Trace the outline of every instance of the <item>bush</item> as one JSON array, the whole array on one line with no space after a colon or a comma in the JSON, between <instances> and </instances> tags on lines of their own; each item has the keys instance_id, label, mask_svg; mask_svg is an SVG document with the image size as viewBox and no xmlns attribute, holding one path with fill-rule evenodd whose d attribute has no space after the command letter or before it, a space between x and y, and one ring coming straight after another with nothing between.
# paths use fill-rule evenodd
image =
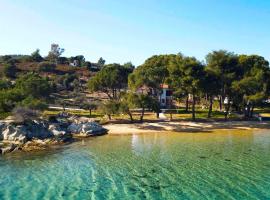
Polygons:
<instances>
[{"instance_id":1,"label":"bush","mask_svg":"<svg viewBox=\"0 0 270 200\"><path fill-rule=\"evenodd\" d=\"M16 76L17 69L15 65L11 63L8 64L7 63L4 67L4 70L3 71L4 75L8 78L15 78Z\"/></svg>"},{"instance_id":2,"label":"bush","mask_svg":"<svg viewBox=\"0 0 270 200\"><path fill-rule=\"evenodd\" d=\"M41 72L53 72L55 70L56 66L54 63L48 62L42 62L38 64L38 70Z\"/></svg>"},{"instance_id":3,"label":"bush","mask_svg":"<svg viewBox=\"0 0 270 200\"><path fill-rule=\"evenodd\" d=\"M1 80L0 78L0 90L5 89L7 89L11 87L11 82L10 82L6 80Z\"/></svg>"},{"instance_id":4,"label":"bush","mask_svg":"<svg viewBox=\"0 0 270 200\"><path fill-rule=\"evenodd\" d=\"M24 99L21 104L22 106L30 109L39 110L44 110L48 108L48 106L43 100L35 99L31 97L27 97L29 98Z\"/></svg>"},{"instance_id":5,"label":"bush","mask_svg":"<svg viewBox=\"0 0 270 200\"><path fill-rule=\"evenodd\" d=\"M0 90L0 112L11 112L12 109L16 106L17 102L19 102L23 100L23 96L19 90L13 88L13 89Z\"/></svg>"}]
</instances>

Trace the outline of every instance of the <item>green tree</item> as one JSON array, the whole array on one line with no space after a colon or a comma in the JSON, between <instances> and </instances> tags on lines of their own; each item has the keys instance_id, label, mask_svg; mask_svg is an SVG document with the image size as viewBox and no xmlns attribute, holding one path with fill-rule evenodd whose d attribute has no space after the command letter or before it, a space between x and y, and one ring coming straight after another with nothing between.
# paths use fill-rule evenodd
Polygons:
<instances>
[{"instance_id":1,"label":"green tree","mask_svg":"<svg viewBox=\"0 0 270 200\"><path fill-rule=\"evenodd\" d=\"M84 96L80 96L76 98L75 99L75 103L77 106L78 104L80 108L84 109L89 111L89 115L91 118L92 114L92 110L96 110L97 109L99 104L98 102L91 99L89 99Z\"/></svg>"},{"instance_id":2,"label":"green tree","mask_svg":"<svg viewBox=\"0 0 270 200\"><path fill-rule=\"evenodd\" d=\"M106 115L107 115L109 120L113 119L112 118L111 116L114 114L118 114L119 112L119 108L120 104L119 101L113 100L109 100L107 101L102 104L101 105L101 111Z\"/></svg>"},{"instance_id":3,"label":"green tree","mask_svg":"<svg viewBox=\"0 0 270 200\"><path fill-rule=\"evenodd\" d=\"M206 56L207 67L206 67L209 72L211 72L219 79L220 83L218 86L220 91L219 93L220 99L220 109L222 109L222 106L225 99L228 101L225 105L225 109L224 116L225 114L225 119L227 119L229 111L231 107L232 98L235 94L233 93L232 86L232 82L239 79L241 75L241 69L238 64L238 56L231 52L221 50L219 51L214 51L210 53Z\"/></svg>"},{"instance_id":4,"label":"green tree","mask_svg":"<svg viewBox=\"0 0 270 200\"><path fill-rule=\"evenodd\" d=\"M214 97L218 96L220 94L220 90L221 86L220 85L220 81L216 74L211 71L210 71L206 69L205 71L205 75L206 76L202 77L202 90L204 94L205 94L209 101L209 107L208 114L208 118L210 118L212 117L212 113L213 107Z\"/></svg>"},{"instance_id":5,"label":"green tree","mask_svg":"<svg viewBox=\"0 0 270 200\"><path fill-rule=\"evenodd\" d=\"M136 68L133 72L129 77L129 88L135 92L136 92L142 88L144 88L144 93L150 95L155 98L158 99L161 91L161 85L165 83L167 79L169 74L168 70L168 66L170 62L176 55L161 55L157 56L153 56L150 58L146 60L144 64ZM159 108L155 109L157 113L157 118L160 111L160 106L159 104Z\"/></svg>"},{"instance_id":6,"label":"green tree","mask_svg":"<svg viewBox=\"0 0 270 200\"><path fill-rule=\"evenodd\" d=\"M121 65L117 64L111 64L102 68L102 70L97 73L94 77L89 80L88 84L88 88L89 88L91 92L101 92L106 93L110 100L111 99L118 100L120 97L121 90L123 90L127 88L128 77L129 73L127 69Z\"/></svg>"},{"instance_id":7,"label":"green tree","mask_svg":"<svg viewBox=\"0 0 270 200\"><path fill-rule=\"evenodd\" d=\"M135 67L132 63L133 62L126 62L128 63L124 63L123 65L127 70L130 74L131 73L134 71Z\"/></svg>"},{"instance_id":8,"label":"green tree","mask_svg":"<svg viewBox=\"0 0 270 200\"><path fill-rule=\"evenodd\" d=\"M200 62L193 57L185 57L181 54L179 54L174 56L174 59L171 59L169 64L168 67L169 73L169 77L167 81L176 92L175 93L176 97L180 97L186 96L187 100L186 101L186 111L188 108L188 95L191 94L192 96L192 119L195 120L196 116L195 117L195 112L196 100L199 96L199 95L202 91L203 77L205 76L204 67L201 62Z\"/></svg>"},{"instance_id":9,"label":"green tree","mask_svg":"<svg viewBox=\"0 0 270 200\"><path fill-rule=\"evenodd\" d=\"M105 65L106 61L101 57L101 59L100 57L97 64L101 67L103 67Z\"/></svg>"},{"instance_id":10,"label":"green tree","mask_svg":"<svg viewBox=\"0 0 270 200\"><path fill-rule=\"evenodd\" d=\"M17 79L16 82L15 88L21 91L22 95L23 93L25 97L31 96L31 97L39 99L40 98L47 98L50 94L52 90L51 91L51 86L48 80L39 76L38 74L33 73L29 73L27 74L22 76Z\"/></svg>"},{"instance_id":11,"label":"green tree","mask_svg":"<svg viewBox=\"0 0 270 200\"><path fill-rule=\"evenodd\" d=\"M238 107L242 107L246 118L253 117L253 111L255 106L261 104L263 100L267 99L269 94L270 82L269 78L270 74L270 70L268 61L266 61L263 57L255 55L248 56L246 55L239 55L239 65L242 69L241 80L234 80L232 84L232 88L235 94L233 97L233 101Z\"/></svg>"},{"instance_id":12,"label":"green tree","mask_svg":"<svg viewBox=\"0 0 270 200\"><path fill-rule=\"evenodd\" d=\"M138 107L138 97L135 93L131 92L127 92L121 95L120 104L120 108L119 106L120 111L122 114L126 114L129 115L131 122L133 122L134 121L131 109L134 109Z\"/></svg>"},{"instance_id":13,"label":"green tree","mask_svg":"<svg viewBox=\"0 0 270 200\"><path fill-rule=\"evenodd\" d=\"M61 48L60 47L58 44L51 44L51 49L48 54L47 59L51 62L55 63L56 65L58 62L58 58L64 53L65 49Z\"/></svg>"},{"instance_id":14,"label":"green tree","mask_svg":"<svg viewBox=\"0 0 270 200\"><path fill-rule=\"evenodd\" d=\"M181 79L181 84L182 88L186 88L185 89L188 93L192 95L192 119L195 120L195 112L196 100L199 94L201 93L202 89L202 77L204 77L204 66L197 60L193 57L186 57L182 65L180 65L183 75Z\"/></svg>"},{"instance_id":15,"label":"green tree","mask_svg":"<svg viewBox=\"0 0 270 200\"><path fill-rule=\"evenodd\" d=\"M31 60L36 61L34 62L39 62L43 61L43 57L40 55L40 50L38 49L32 53L31 56Z\"/></svg>"},{"instance_id":16,"label":"green tree","mask_svg":"<svg viewBox=\"0 0 270 200\"><path fill-rule=\"evenodd\" d=\"M15 88L11 88L13 89L0 90L0 112L4 112L3 113L12 111L12 109L16 106L18 102L22 101L24 98L24 97L20 90L19 90Z\"/></svg>"}]
</instances>

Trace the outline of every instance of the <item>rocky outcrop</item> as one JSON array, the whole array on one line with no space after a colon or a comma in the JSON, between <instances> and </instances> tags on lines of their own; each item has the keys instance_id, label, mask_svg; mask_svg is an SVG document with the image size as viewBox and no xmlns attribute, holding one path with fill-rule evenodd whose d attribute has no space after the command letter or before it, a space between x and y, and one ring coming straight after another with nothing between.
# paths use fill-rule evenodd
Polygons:
<instances>
[{"instance_id":1,"label":"rocky outcrop","mask_svg":"<svg viewBox=\"0 0 270 200\"><path fill-rule=\"evenodd\" d=\"M21 126L16 126L9 124L7 126L2 129L2 133L1 133L3 140L8 141L14 142L25 143L27 140L27 136L28 132L26 128L27 127Z\"/></svg>"},{"instance_id":2,"label":"rocky outcrop","mask_svg":"<svg viewBox=\"0 0 270 200\"><path fill-rule=\"evenodd\" d=\"M72 134L76 136L86 136L84 137L90 136L103 135L107 133L108 131L108 130L102 127L102 126L95 122L87 122L85 123L73 123L69 126L68 126L67 130Z\"/></svg>"},{"instance_id":3,"label":"rocky outcrop","mask_svg":"<svg viewBox=\"0 0 270 200\"><path fill-rule=\"evenodd\" d=\"M12 143L8 143L6 144L1 144L0 147L0 154L4 154L12 152L18 149L19 147L19 145L17 144Z\"/></svg>"},{"instance_id":4,"label":"rocky outcrop","mask_svg":"<svg viewBox=\"0 0 270 200\"><path fill-rule=\"evenodd\" d=\"M57 138L61 137L64 137L70 135L68 132L59 125L57 124L51 124L50 126L49 124L48 130L52 133L54 137L59 137Z\"/></svg>"},{"instance_id":5,"label":"rocky outcrop","mask_svg":"<svg viewBox=\"0 0 270 200\"><path fill-rule=\"evenodd\" d=\"M100 135L106 134L108 131L97 123L93 122L70 123L69 121L65 120L58 120L57 123L50 124L45 121L33 121L20 125L12 123L0 123L0 141L4 141L5 145L0 143L0 153L4 153L11 152L19 148L23 150L27 150L43 149L50 145L62 143L70 140L74 136L84 137Z\"/></svg>"},{"instance_id":6,"label":"rocky outcrop","mask_svg":"<svg viewBox=\"0 0 270 200\"><path fill-rule=\"evenodd\" d=\"M0 122L0 140L3 140L3 133L2 135L3 130L5 127L5 123Z\"/></svg>"}]
</instances>

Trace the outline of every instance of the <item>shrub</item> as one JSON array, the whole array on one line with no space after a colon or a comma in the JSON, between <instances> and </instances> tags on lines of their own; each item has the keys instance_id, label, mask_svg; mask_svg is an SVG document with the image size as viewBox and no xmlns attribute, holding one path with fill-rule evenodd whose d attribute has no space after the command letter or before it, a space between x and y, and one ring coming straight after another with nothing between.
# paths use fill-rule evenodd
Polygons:
<instances>
[{"instance_id":1,"label":"shrub","mask_svg":"<svg viewBox=\"0 0 270 200\"><path fill-rule=\"evenodd\" d=\"M11 87L11 82L8 81L3 79L2 81L0 78L0 90L5 89L7 89Z\"/></svg>"},{"instance_id":2,"label":"shrub","mask_svg":"<svg viewBox=\"0 0 270 200\"><path fill-rule=\"evenodd\" d=\"M31 97L27 97L29 98L24 99L21 104L22 104L22 106L30 109L39 110L44 110L48 108L48 106L44 101L39 99L35 99Z\"/></svg>"},{"instance_id":3,"label":"shrub","mask_svg":"<svg viewBox=\"0 0 270 200\"><path fill-rule=\"evenodd\" d=\"M4 70L3 71L4 75L8 78L15 78L16 76L17 69L15 64L9 63L8 65L7 63L4 67Z\"/></svg>"},{"instance_id":4,"label":"shrub","mask_svg":"<svg viewBox=\"0 0 270 200\"><path fill-rule=\"evenodd\" d=\"M54 63L48 62L42 62L38 64L38 70L41 72L53 72L55 70L56 66Z\"/></svg>"}]
</instances>

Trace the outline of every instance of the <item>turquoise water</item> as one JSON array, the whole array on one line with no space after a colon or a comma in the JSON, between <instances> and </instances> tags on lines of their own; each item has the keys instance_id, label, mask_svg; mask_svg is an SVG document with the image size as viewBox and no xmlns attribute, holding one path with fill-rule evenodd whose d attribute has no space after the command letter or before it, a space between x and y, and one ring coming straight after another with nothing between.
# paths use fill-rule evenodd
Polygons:
<instances>
[{"instance_id":1,"label":"turquoise water","mask_svg":"<svg viewBox=\"0 0 270 200\"><path fill-rule=\"evenodd\" d=\"M0 158L0 199L112 199L233 199L270 199L270 131L220 131L215 133L183 133L131 135L121 136L107 136L96 138L92 138L44 152L10 154Z\"/></svg>"}]
</instances>

